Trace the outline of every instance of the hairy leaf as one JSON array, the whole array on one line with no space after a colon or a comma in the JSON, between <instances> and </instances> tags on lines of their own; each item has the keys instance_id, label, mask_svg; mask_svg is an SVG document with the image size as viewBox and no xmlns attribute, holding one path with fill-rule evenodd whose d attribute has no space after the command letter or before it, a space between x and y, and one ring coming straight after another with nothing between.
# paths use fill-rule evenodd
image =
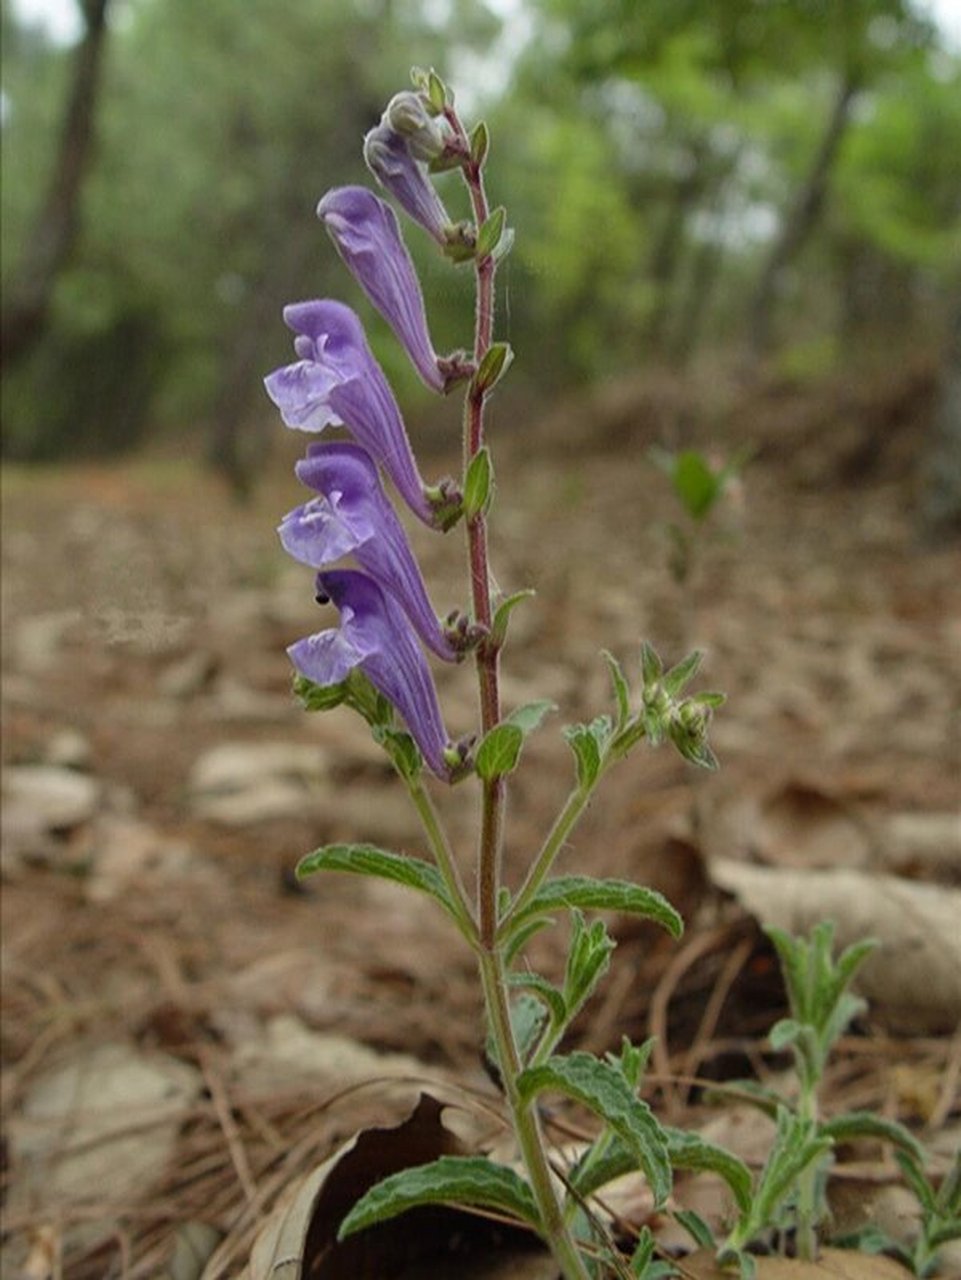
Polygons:
<instances>
[{"instance_id":1,"label":"hairy leaf","mask_svg":"<svg viewBox=\"0 0 961 1280\"><path fill-rule=\"evenodd\" d=\"M479 1207L507 1213L533 1225L538 1223L537 1209L529 1186L512 1170L479 1157L442 1156L432 1163L404 1170L390 1176L374 1186L356 1203L340 1225L337 1238L342 1239L375 1224L397 1216L415 1207L427 1204L443 1204Z\"/></svg>"}]
</instances>

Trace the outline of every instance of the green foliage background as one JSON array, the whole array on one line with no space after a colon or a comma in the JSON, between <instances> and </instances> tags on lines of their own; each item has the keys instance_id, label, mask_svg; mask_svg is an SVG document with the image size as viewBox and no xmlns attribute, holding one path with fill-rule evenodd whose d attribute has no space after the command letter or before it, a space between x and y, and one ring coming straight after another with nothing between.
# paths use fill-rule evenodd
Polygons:
<instances>
[{"instance_id":1,"label":"green foliage background","mask_svg":"<svg viewBox=\"0 0 961 1280\"><path fill-rule=\"evenodd\" d=\"M748 337L750 303L785 218L803 192L840 84L850 79L857 90L815 222L778 277L774 351L817 351L817 368L882 349L888 361L938 337L961 274L961 57L907 0L546 0L518 0L523 42L478 0L356 0L348 5L312 0L114 0L93 160L82 193L82 238L56 286L52 322L31 358L3 375L4 449L8 456L35 458L120 451L152 435L203 443L215 418L255 435L271 413L259 385L263 373L290 356L279 314L284 302L334 292L355 302L409 413L422 408L421 394L393 343L348 281L312 212L327 186L363 180L359 142L413 63L435 64L492 127L492 197L505 200L518 236L508 269L504 327L520 357L511 384L537 393L655 363L681 364L706 353L738 358ZM72 54L17 23L8 4L3 8L3 282L11 281L54 161ZM468 271L455 281L412 227L407 238L423 268L437 347L463 346ZM456 216L466 213L453 178L441 183Z\"/></svg>"}]
</instances>

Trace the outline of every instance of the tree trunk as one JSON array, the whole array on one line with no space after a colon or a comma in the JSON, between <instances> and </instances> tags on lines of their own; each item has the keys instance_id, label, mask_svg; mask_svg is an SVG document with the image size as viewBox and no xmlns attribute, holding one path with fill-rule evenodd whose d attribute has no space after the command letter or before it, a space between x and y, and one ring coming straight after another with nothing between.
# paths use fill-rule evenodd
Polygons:
<instances>
[{"instance_id":1,"label":"tree trunk","mask_svg":"<svg viewBox=\"0 0 961 1280\"><path fill-rule=\"evenodd\" d=\"M106 17L109 0L84 0L85 33L75 52L71 84L65 108L58 152L50 184L17 268L0 315L0 363L4 368L26 356L44 334L56 279L68 261L79 231L79 199L92 152L94 118L101 78L102 57L107 28Z\"/></svg>"},{"instance_id":2,"label":"tree trunk","mask_svg":"<svg viewBox=\"0 0 961 1280\"><path fill-rule=\"evenodd\" d=\"M930 544L961 535L961 302L954 313L951 337L945 354L942 385L922 461L919 519L922 535Z\"/></svg>"},{"instance_id":3,"label":"tree trunk","mask_svg":"<svg viewBox=\"0 0 961 1280\"><path fill-rule=\"evenodd\" d=\"M690 146L691 169L679 177L673 189L660 233L655 243L648 268L648 275L655 289L654 303L645 330L645 343L649 351L660 351L664 345L667 326L671 311L674 286L685 242L685 235L691 211L701 197L706 183L705 164L706 148L697 142Z\"/></svg>"},{"instance_id":4,"label":"tree trunk","mask_svg":"<svg viewBox=\"0 0 961 1280\"><path fill-rule=\"evenodd\" d=\"M752 302L750 322L750 344L753 357L759 359L768 353L773 345L773 319L783 274L816 227L824 206L836 160L851 118L851 111L859 86L855 76L848 73L841 82L830 117L810 169L782 223L781 230L764 265Z\"/></svg>"}]
</instances>

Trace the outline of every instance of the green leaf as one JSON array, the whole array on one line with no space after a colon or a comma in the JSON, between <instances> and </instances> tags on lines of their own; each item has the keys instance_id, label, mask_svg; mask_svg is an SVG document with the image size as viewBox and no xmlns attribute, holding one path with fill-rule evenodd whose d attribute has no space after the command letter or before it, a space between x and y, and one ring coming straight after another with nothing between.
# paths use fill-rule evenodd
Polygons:
<instances>
[{"instance_id":1,"label":"green leaf","mask_svg":"<svg viewBox=\"0 0 961 1280\"><path fill-rule=\"evenodd\" d=\"M479 121L475 126L470 135L470 147L471 159L478 167L482 166L487 156L489 148L489 131L484 121Z\"/></svg>"},{"instance_id":2,"label":"green leaf","mask_svg":"<svg viewBox=\"0 0 961 1280\"><path fill-rule=\"evenodd\" d=\"M506 638L509 619L512 612L521 602L532 597L537 593L531 589L523 589L512 594L499 603L494 613L491 635L492 642L498 647L502 646Z\"/></svg>"},{"instance_id":3,"label":"green leaf","mask_svg":"<svg viewBox=\"0 0 961 1280\"><path fill-rule=\"evenodd\" d=\"M609 968L611 955L617 945L608 935L603 921L598 920L587 926L581 912L575 909L572 913L572 937L565 971L564 996L568 1019L572 1019L585 1003Z\"/></svg>"},{"instance_id":4,"label":"green leaf","mask_svg":"<svg viewBox=\"0 0 961 1280\"><path fill-rule=\"evenodd\" d=\"M529 918L519 929L512 928L510 935L505 945L505 963L510 964L523 949L531 938L543 929L556 922L551 917L545 915Z\"/></svg>"},{"instance_id":5,"label":"green leaf","mask_svg":"<svg viewBox=\"0 0 961 1280\"><path fill-rule=\"evenodd\" d=\"M404 731L380 727L376 727L373 732L375 739L383 746L401 777L408 781L416 780L422 769L423 763L420 751L411 735Z\"/></svg>"},{"instance_id":6,"label":"green leaf","mask_svg":"<svg viewBox=\"0 0 961 1280\"><path fill-rule=\"evenodd\" d=\"M538 1214L530 1187L512 1170L481 1157L442 1156L434 1162L401 1171L388 1177L369 1190L352 1208L340 1225L338 1239L343 1239L377 1223L393 1218L417 1206L435 1204L478 1207L506 1213L534 1226L538 1225Z\"/></svg>"},{"instance_id":7,"label":"green leaf","mask_svg":"<svg viewBox=\"0 0 961 1280\"><path fill-rule=\"evenodd\" d=\"M375 877L392 881L428 894L440 903L454 918L458 918L440 874L435 867L421 859L394 854L370 845L360 844L340 844L323 847L303 857L296 866L296 878L302 879L322 871L336 871Z\"/></svg>"},{"instance_id":8,"label":"green leaf","mask_svg":"<svg viewBox=\"0 0 961 1280\"><path fill-rule=\"evenodd\" d=\"M647 1104L636 1098L619 1070L587 1053L576 1052L566 1056L549 1058L544 1064L526 1069L516 1080L522 1099L529 1100L547 1090L556 1090L581 1103L600 1117L632 1153L638 1165L645 1173L658 1207L665 1202L671 1190L671 1172L663 1131Z\"/></svg>"},{"instance_id":9,"label":"green leaf","mask_svg":"<svg viewBox=\"0 0 961 1280\"><path fill-rule=\"evenodd\" d=\"M721 491L720 481L701 454L693 450L684 450L674 458L671 475L675 491L689 515L696 521L705 517L716 501Z\"/></svg>"},{"instance_id":10,"label":"green leaf","mask_svg":"<svg viewBox=\"0 0 961 1280\"><path fill-rule=\"evenodd\" d=\"M623 728L630 716L630 692L629 685L622 668L616 657L607 650L603 650L602 655L608 667L618 712L617 725L619 729Z\"/></svg>"},{"instance_id":11,"label":"green leaf","mask_svg":"<svg viewBox=\"0 0 961 1280\"><path fill-rule=\"evenodd\" d=\"M523 743L525 733L516 725L504 721L490 730L481 743L476 755L475 766L478 775L487 782L511 772L516 766Z\"/></svg>"},{"instance_id":12,"label":"green leaf","mask_svg":"<svg viewBox=\"0 0 961 1280\"><path fill-rule=\"evenodd\" d=\"M503 722L515 725L520 728L525 736L537 729L547 715L557 710L557 704L550 700L543 699L532 701L521 706L512 711Z\"/></svg>"},{"instance_id":13,"label":"green leaf","mask_svg":"<svg viewBox=\"0 0 961 1280\"><path fill-rule=\"evenodd\" d=\"M821 1134L830 1137L836 1143L863 1138L875 1138L887 1142L913 1156L919 1163L923 1163L924 1154L920 1145L913 1135L902 1124L870 1112L850 1112L821 1123L819 1130Z\"/></svg>"},{"instance_id":14,"label":"green leaf","mask_svg":"<svg viewBox=\"0 0 961 1280\"><path fill-rule=\"evenodd\" d=\"M660 658L650 643L645 640L642 644L641 653L641 659L642 677L645 688L652 686L660 680L663 673L663 665Z\"/></svg>"},{"instance_id":15,"label":"green leaf","mask_svg":"<svg viewBox=\"0 0 961 1280\"><path fill-rule=\"evenodd\" d=\"M583 791L590 791L597 779L601 764L601 754L596 738L585 725L566 726L563 732L575 756L578 787Z\"/></svg>"},{"instance_id":16,"label":"green leaf","mask_svg":"<svg viewBox=\"0 0 961 1280\"><path fill-rule=\"evenodd\" d=\"M722 1086L715 1086L705 1092L705 1101L710 1105L726 1105L733 1100L742 1101L755 1107L774 1121L777 1116L778 1110L785 1105L784 1100L777 1092L752 1079L736 1079L727 1082Z\"/></svg>"},{"instance_id":17,"label":"green leaf","mask_svg":"<svg viewBox=\"0 0 961 1280\"><path fill-rule=\"evenodd\" d=\"M294 677L292 687L294 695L300 700L307 711L314 712L330 710L342 704L347 698L347 681L323 687L304 676L298 675Z\"/></svg>"},{"instance_id":18,"label":"green leaf","mask_svg":"<svg viewBox=\"0 0 961 1280\"><path fill-rule=\"evenodd\" d=\"M463 495L463 507L466 518L470 519L487 512L493 498L493 471L489 449L484 445L472 458L466 472Z\"/></svg>"},{"instance_id":19,"label":"green leaf","mask_svg":"<svg viewBox=\"0 0 961 1280\"><path fill-rule=\"evenodd\" d=\"M447 105L452 103L453 99L444 83L432 68L428 74L426 91L430 106L436 114L441 114Z\"/></svg>"},{"instance_id":20,"label":"green leaf","mask_svg":"<svg viewBox=\"0 0 961 1280\"><path fill-rule=\"evenodd\" d=\"M559 1028L567 1021L567 1007L563 995L560 990L539 974L524 972L518 972L508 975L508 982L511 987L528 991L539 1000L549 1012L554 1026Z\"/></svg>"},{"instance_id":21,"label":"green leaf","mask_svg":"<svg viewBox=\"0 0 961 1280\"><path fill-rule=\"evenodd\" d=\"M630 1087L635 1091L639 1089L655 1046L656 1038L651 1036L639 1046L634 1046L627 1036L623 1036L620 1055L616 1056L611 1053L606 1054L606 1060L619 1069Z\"/></svg>"},{"instance_id":22,"label":"green leaf","mask_svg":"<svg viewBox=\"0 0 961 1280\"><path fill-rule=\"evenodd\" d=\"M602 715L587 725L580 724L565 726L563 733L575 756L578 787L585 792L589 792L595 784L600 773L604 758L604 753L613 728L610 718Z\"/></svg>"},{"instance_id":23,"label":"green leaf","mask_svg":"<svg viewBox=\"0 0 961 1280\"><path fill-rule=\"evenodd\" d=\"M518 914L515 924L534 915L551 912L563 907L614 911L643 916L661 925L677 939L683 931L683 922L679 914L661 894L628 881L575 876L562 876L547 880Z\"/></svg>"},{"instance_id":24,"label":"green leaf","mask_svg":"<svg viewBox=\"0 0 961 1280\"><path fill-rule=\"evenodd\" d=\"M502 206L498 206L489 216L478 230L476 245L476 255L480 259L490 255L496 250L504 231L506 216L506 209Z\"/></svg>"},{"instance_id":25,"label":"green leaf","mask_svg":"<svg viewBox=\"0 0 961 1280\"><path fill-rule=\"evenodd\" d=\"M801 1025L794 1019L786 1018L778 1021L771 1029L768 1035L769 1043L774 1051L778 1052L796 1043L802 1031Z\"/></svg>"},{"instance_id":26,"label":"green leaf","mask_svg":"<svg viewBox=\"0 0 961 1280\"><path fill-rule=\"evenodd\" d=\"M662 681L665 692L672 698L679 694L697 672L703 659L703 652L699 650L694 650L664 675Z\"/></svg>"},{"instance_id":27,"label":"green leaf","mask_svg":"<svg viewBox=\"0 0 961 1280\"><path fill-rule=\"evenodd\" d=\"M513 351L509 343L503 342L494 342L488 349L481 360L480 364L472 378L471 389L473 394L482 394L491 391L506 373L513 361Z\"/></svg>"},{"instance_id":28,"label":"green leaf","mask_svg":"<svg viewBox=\"0 0 961 1280\"><path fill-rule=\"evenodd\" d=\"M700 1248L712 1250L717 1246L710 1226L701 1215L691 1210L674 1210L672 1215L691 1236Z\"/></svg>"},{"instance_id":29,"label":"green leaf","mask_svg":"<svg viewBox=\"0 0 961 1280\"><path fill-rule=\"evenodd\" d=\"M741 1212L746 1214L750 1208L753 1194L751 1173L747 1165L735 1155L695 1134L675 1128L665 1127L669 1159L673 1167L692 1171L716 1173L727 1183Z\"/></svg>"},{"instance_id":30,"label":"green leaf","mask_svg":"<svg viewBox=\"0 0 961 1280\"><path fill-rule=\"evenodd\" d=\"M897 1149L895 1153L895 1158L901 1169L903 1175L909 1186L925 1212L932 1215L937 1214L937 1207L934 1190L925 1175L921 1161Z\"/></svg>"}]
</instances>

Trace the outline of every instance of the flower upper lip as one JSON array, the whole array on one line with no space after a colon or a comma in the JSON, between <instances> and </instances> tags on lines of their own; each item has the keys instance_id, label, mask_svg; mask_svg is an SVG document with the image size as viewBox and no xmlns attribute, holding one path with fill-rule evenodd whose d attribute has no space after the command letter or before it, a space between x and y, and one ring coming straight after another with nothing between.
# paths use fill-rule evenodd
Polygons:
<instances>
[{"instance_id":1,"label":"flower upper lip","mask_svg":"<svg viewBox=\"0 0 961 1280\"><path fill-rule=\"evenodd\" d=\"M289 647L288 654L297 670L320 685L340 684L358 666L400 714L429 767L439 777L449 779L450 771L443 754L449 744L431 674L408 617L397 601L364 572L344 569L317 574L318 593L332 601L340 612L340 625L308 636Z\"/></svg>"},{"instance_id":2,"label":"flower upper lip","mask_svg":"<svg viewBox=\"0 0 961 1280\"><path fill-rule=\"evenodd\" d=\"M405 532L383 490L375 465L369 454L357 444L339 442L310 445L307 457L296 465L297 478L321 495L288 513L278 529L282 543L291 556L321 570L348 553L384 589L400 603L421 639L437 656L452 662L457 656L439 624Z\"/></svg>"},{"instance_id":3,"label":"flower upper lip","mask_svg":"<svg viewBox=\"0 0 961 1280\"><path fill-rule=\"evenodd\" d=\"M433 390L443 392L446 383L429 335L422 293L413 263L404 242L393 210L368 188L357 186L347 186L329 190L318 204L317 213L326 226L341 257L372 303L384 317L405 349L422 380Z\"/></svg>"},{"instance_id":4,"label":"flower upper lip","mask_svg":"<svg viewBox=\"0 0 961 1280\"><path fill-rule=\"evenodd\" d=\"M328 299L297 303L284 308L284 320L295 333L294 347L299 361L274 371L265 380L265 388L290 428L320 432L328 425L344 425L364 448L381 463L411 510L426 524L433 523L433 510L424 493L425 487L412 452L400 411L386 378L370 350L359 317L343 303Z\"/></svg>"}]
</instances>

